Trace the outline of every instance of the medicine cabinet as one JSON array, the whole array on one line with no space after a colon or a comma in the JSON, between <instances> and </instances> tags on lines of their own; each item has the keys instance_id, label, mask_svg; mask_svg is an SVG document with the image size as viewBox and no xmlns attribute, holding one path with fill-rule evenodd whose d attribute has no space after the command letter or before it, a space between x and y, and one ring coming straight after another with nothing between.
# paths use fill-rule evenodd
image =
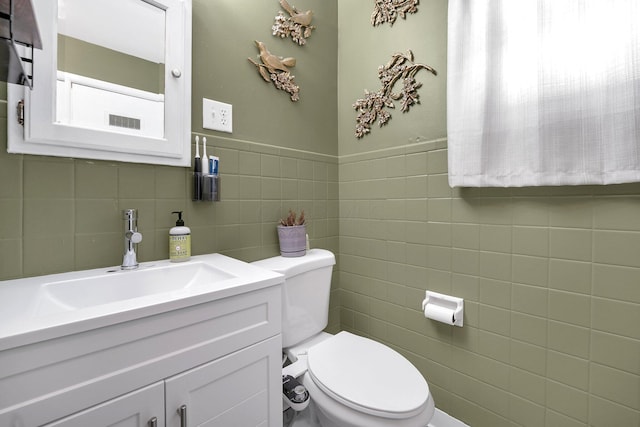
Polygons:
<instances>
[{"instance_id":1,"label":"medicine cabinet","mask_svg":"<svg viewBox=\"0 0 640 427\"><path fill-rule=\"evenodd\" d=\"M183 166L190 166L191 78L191 0L53 0L35 2L34 7L43 47L33 53L33 89L8 83L8 152L17 153Z\"/></svg>"}]
</instances>

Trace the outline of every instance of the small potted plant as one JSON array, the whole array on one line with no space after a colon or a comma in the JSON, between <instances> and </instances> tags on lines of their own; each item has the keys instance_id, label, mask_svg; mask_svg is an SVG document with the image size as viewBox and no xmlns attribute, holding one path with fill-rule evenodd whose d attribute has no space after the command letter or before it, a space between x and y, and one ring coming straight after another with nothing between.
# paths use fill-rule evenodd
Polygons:
<instances>
[{"instance_id":1,"label":"small potted plant","mask_svg":"<svg viewBox=\"0 0 640 427\"><path fill-rule=\"evenodd\" d=\"M283 257L295 257L304 256L306 253L306 223L304 211L303 209L298 217L295 211L289 210L289 215L285 218L281 219L277 228L280 247L280 252Z\"/></svg>"}]
</instances>

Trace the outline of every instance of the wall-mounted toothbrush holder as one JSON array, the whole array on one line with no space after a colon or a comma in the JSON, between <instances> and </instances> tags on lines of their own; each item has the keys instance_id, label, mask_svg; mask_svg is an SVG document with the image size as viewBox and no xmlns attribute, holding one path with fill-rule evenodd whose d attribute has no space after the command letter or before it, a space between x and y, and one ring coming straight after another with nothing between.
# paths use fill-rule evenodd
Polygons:
<instances>
[{"instance_id":1,"label":"wall-mounted toothbrush holder","mask_svg":"<svg viewBox=\"0 0 640 427\"><path fill-rule=\"evenodd\" d=\"M220 176L208 174L203 176L202 196L202 200L207 201L220 201Z\"/></svg>"},{"instance_id":2,"label":"wall-mounted toothbrush holder","mask_svg":"<svg viewBox=\"0 0 640 427\"><path fill-rule=\"evenodd\" d=\"M193 172L193 194L192 201L220 201L220 176L211 174L203 174L199 172Z\"/></svg>"},{"instance_id":3,"label":"wall-mounted toothbrush holder","mask_svg":"<svg viewBox=\"0 0 640 427\"><path fill-rule=\"evenodd\" d=\"M202 137L203 157L200 156L199 147L199 136L195 135L195 144L196 152L194 160L193 183L193 190L192 201L220 201L220 191L219 164L220 159L216 156L207 156L206 137Z\"/></svg>"},{"instance_id":4,"label":"wall-mounted toothbrush holder","mask_svg":"<svg viewBox=\"0 0 640 427\"><path fill-rule=\"evenodd\" d=\"M462 298L454 297L430 291L426 291L426 297L422 303L422 307L425 317L451 325L462 327L463 325L464 305L464 301Z\"/></svg>"}]
</instances>

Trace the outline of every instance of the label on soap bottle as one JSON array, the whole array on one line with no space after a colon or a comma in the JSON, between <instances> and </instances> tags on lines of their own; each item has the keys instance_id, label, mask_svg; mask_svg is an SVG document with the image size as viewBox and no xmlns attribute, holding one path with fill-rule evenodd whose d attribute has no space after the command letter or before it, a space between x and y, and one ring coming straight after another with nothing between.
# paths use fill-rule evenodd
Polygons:
<instances>
[{"instance_id":1,"label":"label on soap bottle","mask_svg":"<svg viewBox=\"0 0 640 427\"><path fill-rule=\"evenodd\" d=\"M190 234L186 235L170 235L169 242L169 251L170 261L176 262L185 261L189 260L191 255L191 249Z\"/></svg>"}]
</instances>

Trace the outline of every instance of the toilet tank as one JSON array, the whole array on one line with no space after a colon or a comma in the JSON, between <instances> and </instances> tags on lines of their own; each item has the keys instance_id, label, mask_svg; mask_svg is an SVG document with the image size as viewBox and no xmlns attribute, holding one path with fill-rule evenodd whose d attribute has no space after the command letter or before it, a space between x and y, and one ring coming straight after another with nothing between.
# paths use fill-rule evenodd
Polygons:
<instances>
[{"instance_id":1,"label":"toilet tank","mask_svg":"<svg viewBox=\"0 0 640 427\"><path fill-rule=\"evenodd\" d=\"M279 256L258 261L251 264L283 274L285 279L282 295L282 347L287 348L315 335L323 330L328 322L329 300L332 270L335 263L335 257L332 252L322 249L310 249L303 257L283 257Z\"/></svg>"}]
</instances>

